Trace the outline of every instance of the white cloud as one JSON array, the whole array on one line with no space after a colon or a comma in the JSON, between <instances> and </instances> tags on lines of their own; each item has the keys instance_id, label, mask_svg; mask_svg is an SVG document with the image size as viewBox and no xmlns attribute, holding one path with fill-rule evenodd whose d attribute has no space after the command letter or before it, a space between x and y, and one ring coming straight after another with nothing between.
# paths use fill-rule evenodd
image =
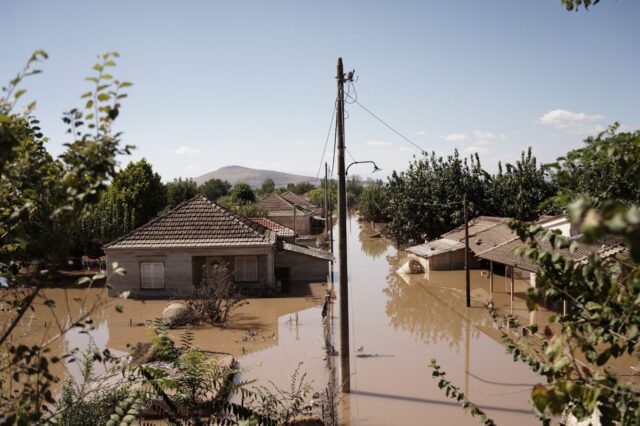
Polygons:
<instances>
[{"instance_id":1,"label":"white cloud","mask_svg":"<svg viewBox=\"0 0 640 426\"><path fill-rule=\"evenodd\" d=\"M400 152L416 152L416 149L413 149L405 146L401 146L399 149Z\"/></svg>"},{"instance_id":2,"label":"white cloud","mask_svg":"<svg viewBox=\"0 0 640 426\"><path fill-rule=\"evenodd\" d=\"M392 145L390 142L378 140L371 140L366 142L366 144L370 146L388 146Z\"/></svg>"},{"instance_id":3,"label":"white cloud","mask_svg":"<svg viewBox=\"0 0 640 426\"><path fill-rule=\"evenodd\" d=\"M424 130L419 130L417 133L417 135L423 136L427 134L426 133Z\"/></svg>"},{"instance_id":4,"label":"white cloud","mask_svg":"<svg viewBox=\"0 0 640 426\"><path fill-rule=\"evenodd\" d=\"M199 152L199 150L188 147L183 145L173 151L176 154L181 155L190 154L194 154Z\"/></svg>"},{"instance_id":5,"label":"white cloud","mask_svg":"<svg viewBox=\"0 0 640 426\"><path fill-rule=\"evenodd\" d=\"M295 140L293 143L296 145L305 145L305 142L300 140Z\"/></svg>"},{"instance_id":6,"label":"white cloud","mask_svg":"<svg viewBox=\"0 0 640 426\"><path fill-rule=\"evenodd\" d=\"M461 141L465 140L469 137L466 133L462 132L463 133L451 133L443 135L438 135L439 138L448 141Z\"/></svg>"},{"instance_id":7,"label":"white cloud","mask_svg":"<svg viewBox=\"0 0 640 426\"><path fill-rule=\"evenodd\" d=\"M478 140L480 140L487 141L496 139L496 135L494 133L481 131L482 130L475 130L474 133L474 138Z\"/></svg>"},{"instance_id":8,"label":"white cloud","mask_svg":"<svg viewBox=\"0 0 640 426\"><path fill-rule=\"evenodd\" d=\"M557 109L548 112L539 117L536 122L540 124L548 126L571 133L582 134L586 134L597 133L602 131L606 128L598 122L606 118L601 114L596 114L590 115L583 112L574 112L562 109Z\"/></svg>"}]
</instances>

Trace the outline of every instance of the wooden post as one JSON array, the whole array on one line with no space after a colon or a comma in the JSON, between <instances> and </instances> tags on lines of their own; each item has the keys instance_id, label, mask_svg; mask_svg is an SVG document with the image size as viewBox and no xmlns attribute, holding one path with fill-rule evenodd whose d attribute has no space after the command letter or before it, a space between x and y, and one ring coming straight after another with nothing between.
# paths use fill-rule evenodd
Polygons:
<instances>
[{"instance_id":1,"label":"wooden post","mask_svg":"<svg viewBox=\"0 0 640 426\"><path fill-rule=\"evenodd\" d=\"M465 237L464 260L465 273L466 295L466 306L470 308L470 282L469 259L469 241L468 218L468 203L467 198L465 193L464 197L463 202L465 229Z\"/></svg>"},{"instance_id":2,"label":"wooden post","mask_svg":"<svg viewBox=\"0 0 640 426\"><path fill-rule=\"evenodd\" d=\"M494 265L492 260L490 260L490 300L493 301L494 281Z\"/></svg>"},{"instance_id":3,"label":"wooden post","mask_svg":"<svg viewBox=\"0 0 640 426\"><path fill-rule=\"evenodd\" d=\"M511 279L510 292L511 312L513 312L514 295L515 279L515 267L511 265Z\"/></svg>"},{"instance_id":4,"label":"wooden post","mask_svg":"<svg viewBox=\"0 0 640 426\"><path fill-rule=\"evenodd\" d=\"M336 81L338 86L337 101L337 119L338 181L338 209L339 231L339 281L340 287L339 291L340 299L340 348L341 370L341 388L343 393L350 393L350 355L349 320L348 311L349 307L348 294L347 240L346 181L345 158L344 111L344 83L345 79L342 58L338 58Z\"/></svg>"}]
</instances>

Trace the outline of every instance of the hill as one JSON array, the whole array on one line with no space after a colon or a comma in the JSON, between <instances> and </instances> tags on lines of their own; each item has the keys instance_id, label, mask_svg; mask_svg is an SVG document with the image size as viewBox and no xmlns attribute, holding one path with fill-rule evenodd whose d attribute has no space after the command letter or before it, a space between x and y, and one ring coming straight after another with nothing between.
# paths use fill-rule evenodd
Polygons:
<instances>
[{"instance_id":1,"label":"hill","mask_svg":"<svg viewBox=\"0 0 640 426\"><path fill-rule=\"evenodd\" d=\"M233 165L234 166L226 166L200 176L194 178L197 184L199 185L210 179L215 179L227 180L233 185L239 182L246 182L252 187L256 188L261 186L265 179L271 178L274 182L276 187L286 186L289 183L299 183L305 181L313 183L315 179L314 177L291 174L277 171L256 169Z\"/></svg>"}]
</instances>

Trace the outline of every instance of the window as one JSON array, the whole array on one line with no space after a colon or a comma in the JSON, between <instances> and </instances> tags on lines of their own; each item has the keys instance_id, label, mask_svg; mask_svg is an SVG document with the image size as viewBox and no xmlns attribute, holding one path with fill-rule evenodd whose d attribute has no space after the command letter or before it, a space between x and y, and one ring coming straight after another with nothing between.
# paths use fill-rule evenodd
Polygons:
<instances>
[{"instance_id":1,"label":"window","mask_svg":"<svg viewBox=\"0 0 640 426\"><path fill-rule=\"evenodd\" d=\"M153 289L164 288L164 262L140 262L141 288L146 289Z\"/></svg>"},{"instance_id":2,"label":"window","mask_svg":"<svg viewBox=\"0 0 640 426\"><path fill-rule=\"evenodd\" d=\"M235 277L235 281L243 282L248 281L258 281L258 267L257 256L239 256L235 258L235 266L234 271Z\"/></svg>"}]
</instances>

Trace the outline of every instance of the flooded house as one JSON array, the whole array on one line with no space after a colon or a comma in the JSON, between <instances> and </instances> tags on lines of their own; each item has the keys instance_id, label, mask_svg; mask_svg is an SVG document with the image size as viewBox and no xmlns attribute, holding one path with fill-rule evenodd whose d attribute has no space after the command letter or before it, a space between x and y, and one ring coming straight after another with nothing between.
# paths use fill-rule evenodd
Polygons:
<instances>
[{"instance_id":1,"label":"flooded house","mask_svg":"<svg viewBox=\"0 0 640 426\"><path fill-rule=\"evenodd\" d=\"M323 220L319 215L321 209L317 206L313 204L307 199L292 192L288 191L281 194L273 194L259 201L257 205L264 208L268 211L268 217L274 221L295 230L298 234L305 235L311 234L315 229L322 228L324 224Z\"/></svg>"},{"instance_id":2,"label":"flooded house","mask_svg":"<svg viewBox=\"0 0 640 426\"><path fill-rule=\"evenodd\" d=\"M444 234L440 238L407 248L407 252L410 260L418 261L426 272L433 270L456 270L464 268L464 247L465 232L464 225ZM474 237L481 232L494 228L499 225L505 224L508 219L502 217L480 216L468 222L469 224L468 229L470 242ZM470 268L480 268L480 262L478 259L470 258Z\"/></svg>"},{"instance_id":3,"label":"flooded house","mask_svg":"<svg viewBox=\"0 0 640 426\"><path fill-rule=\"evenodd\" d=\"M508 225L509 218L481 216L469 222L469 269L486 269L488 273L490 298L493 293L495 275L501 275L510 280L511 301L514 297L516 280L526 281L530 287L535 287L538 267L525 256L520 255L518 250L529 247L529 242L522 241L519 237ZM399 271L407 273L427 273L438 270L459 270L464 269L465 234L463 225L443 235L438 239L407 249L409 260ZM542 217L536 223L546 229L558 231L561 235L575 241L576 251L554 249L547 240L541 239L537 241L541 249L580 261L592 254L603 256L615 255L625 249L618 238L608 237L594 243L585 241L564 215ZM416 262L423 266L418 269Z\"/></svg>"},{"instance_id":4,"label":"flooded house","mask_svg":"<svg viewBox=\"0 0 640 426\"><path fill-rule=\"evenodd\" d=\"M334 258L325 251L296 245L278 234L278 229L272 229L248 218L241 217L208 200L205 196L197 195L172 210L110 243L103 247L106 254L108 282L110 295L114 296L127 290L141 298L179 297L188 293L192 286L199 284L207 272L212 270L216 265L223 264L228 267L236 285L246 294L272 293L290 289L297 285L304 286L311 282L326 282L329 262ZM113 274L113 262L127 271L125 275Z\"/></svg>"}]
</instances>

